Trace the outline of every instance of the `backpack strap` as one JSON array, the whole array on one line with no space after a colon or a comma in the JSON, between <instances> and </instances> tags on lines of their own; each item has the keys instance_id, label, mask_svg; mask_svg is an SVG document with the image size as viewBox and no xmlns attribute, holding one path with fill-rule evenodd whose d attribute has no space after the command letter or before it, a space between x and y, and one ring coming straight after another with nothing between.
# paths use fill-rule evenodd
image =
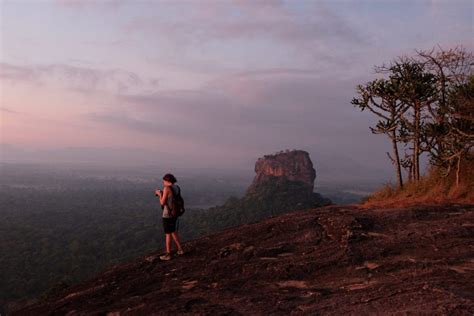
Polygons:
<instances>
[{"instance_id":1,"label":"backpack strap","mask_svg":"<svg viewBox=\"0 0 474 316\"><path fill-rule=\"evenodd\" d=\"M172 195L173 200L175 200L176 196L174 191L172 187L169 187L170 190ZM171 211L172 208L171 207L168 203L168 198L165 202L165 205L167 205L168 209ZM162 209L164 206L164 205L162 205Z\"/></svg>"},{"instance_id":2,"label":"backpack strap","mask_svg":"<svg viewBox=\"0 0 474 316\"><path fill-rule=\"evenodd\" d=\"M170 190L172 194L172 197L175 198L180 195L180 189L178 185L175 186L178 188L178 193L175 193L175 192L172 186L170 186Z\"/></svg>"}]
</instances>

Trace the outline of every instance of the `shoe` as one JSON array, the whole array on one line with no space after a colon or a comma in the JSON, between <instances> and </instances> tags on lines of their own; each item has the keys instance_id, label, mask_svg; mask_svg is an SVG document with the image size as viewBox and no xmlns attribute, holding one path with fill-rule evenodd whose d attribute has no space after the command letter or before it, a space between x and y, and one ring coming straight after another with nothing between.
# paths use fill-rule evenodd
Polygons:
<instances>
[{"instance_id":1,"label":"shoe","mask_svg":"<svg viewBox=\"0 0 474 316\"><path fill-rule=\"evenodd\" d=\"M160 260L165 261L167 261L171 259L171 255L170 253L166 253L166 254L160 256Z\"/></svg>"},{"instance_id":2,"label":"shoe","mask_svg":"<svg viewBox=\"0 0 474 316\"><path fill-rule=\"evenodd\" d=\"M179 250L178 249L177 254L181 256L182 255L184 255L184 251L183 250Z\"/></svg>"}]
</instances>

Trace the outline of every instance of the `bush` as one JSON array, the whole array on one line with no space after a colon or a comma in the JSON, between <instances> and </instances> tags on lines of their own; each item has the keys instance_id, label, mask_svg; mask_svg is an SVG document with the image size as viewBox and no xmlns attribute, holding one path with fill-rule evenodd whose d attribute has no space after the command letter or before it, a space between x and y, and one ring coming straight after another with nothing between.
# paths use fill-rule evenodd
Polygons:
<instances>
[{"instance_id":1,"label":"bush","mask_svg":"<svg viewBox=\"0 0 474 316\"><path fill-rule=\"evenodd\" d=\"M474 187L474 160L472 155L461 162L461 180L459 185L456 185L456 177L455 172L451 172L448 176L443 176L443 169L433 166L428 171L417 183L416 181L406 183L403 189L399 190L395 184L387 184L364 200L362 204L367 207L380 206L404 206L422 203L431 203L435 204L442 203L474 203L474 190L471 189Z\"/></svg>"}]
</instances>

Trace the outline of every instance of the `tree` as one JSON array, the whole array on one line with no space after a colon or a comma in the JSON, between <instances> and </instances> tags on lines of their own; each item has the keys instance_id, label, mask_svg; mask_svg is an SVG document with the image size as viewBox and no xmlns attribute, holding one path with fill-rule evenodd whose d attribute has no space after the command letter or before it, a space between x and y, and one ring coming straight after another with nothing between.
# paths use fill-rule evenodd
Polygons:
<instances>
[{"instance_id":1,"label":"tree","mask_svg":"<svg viewBox=\"0 0 474 316\"><path fill-rule=\"evenodd\" d=\"M466 157L472 147L473 137L473 87L473 77L474 55L460 46L445 51L438 45L438 50L434 48L428 51L417 51L417 59L424 65L425 69L436 76L436 92L433 106L428 107L431 119L426 125L425 141L430 154L431 163L444 168L446 176L456 164L456 183L459 184L461 160Z\"/></svg>"},{"instance_id":2,"label":"tree","mask_svg":"<svg viewBox=\"0 0 474 316\"><path fill-rule=\"evenodd\" d=\"M445 143L443 147L443 151L439 154L438 159L443 162L447 169L447 175L453 166L456 165L456 185L460 184L461 162L465 157L469 157L469 153L474 146L474 75L472 75L467 83L455 86L449 93L447 97L447 101L448 105L447 110L448 115L444 125L444 130L447 131L444 135Z\"/></svg>"},{"instance_id":3,"label":"tree","mask_svg":"<svg viewBox=\"0 0 474 316\"><path fill-rule=\"evenodd\" d=\"M400 82L392 79L386 80L382 79L378 79L367 83L366 86L358 85L357 91L360 96L359 98L353 98L351 103L362 111L367 109L382 119L377 122L376 127L369 127L373 134L386 134L392 142L393 152L394 157L387 153L396 169L399 189L403 188L403 179L401 171L401 163L398 150L398 140L397 133L401 116L409 109L406 105L399 101L398 95Z\"/></svg>"},{"instance_id":4,"label":"tree","mask_svg":"<svg viewBox=\"0 0 474 316\"><path fill-rule=\"evenodd\" d=\"M425 147L421 147L424 133L424 122L426 118L426 111L434 101L435 87L436 78L433 74L426 72L423 64L405 57L401 57L391 62L390 66L375 67L378 73L387 73L391 81L396 82L396 96L402 104L406 105L406 109L400 117L400 140L406 145L410 145L411 155L411 171L410 178L416 181L420 181L420 156L423 152L429 150Z\"/></svg>"},{"instance_id":5,"label":"tree","mask_svg":"<svg viewBox=\"0 0 474 316\"><path fill-rule=\"evenodd\" d=\"M456 165L456 184L460 182L461 161L467 157L472 157L471 153L474 141L474 54L459 46L446 51L439 47L428 51L418 51L414 57L400 57L392 61L388 66L384 65L375 68L376 72L387 76L383 79L377 79L363 86L357 85L357 91L361 98L354 98L351 103L362 110L368 109L381 119L371 131L376 134L381 133L387 134L392 141L395 157L388 156L396 166L400 189L402 186L401 167L408 169L409 181L420 181L420 155L426 151L429 155L431 165L442 166L447 176ZM405 155L400 159L397 144L404 143Z\"/></svg>"}]
</instances>

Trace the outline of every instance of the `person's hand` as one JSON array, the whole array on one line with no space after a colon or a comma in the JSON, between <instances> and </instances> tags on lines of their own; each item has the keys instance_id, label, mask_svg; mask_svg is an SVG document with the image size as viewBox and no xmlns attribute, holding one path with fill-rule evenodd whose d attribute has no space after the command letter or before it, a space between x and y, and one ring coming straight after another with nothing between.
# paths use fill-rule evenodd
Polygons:
<instances>
[{"instance_id":1,"label":"person's hand","mask_svg":"<svg viewBox=\"0 0 474 316\"><path fill-rule=\"evenodd\" d=\"M163 192L159 189L158 188L155 192L156 195L161 197L162 193Z\"/></svg>"}]
</instances>

